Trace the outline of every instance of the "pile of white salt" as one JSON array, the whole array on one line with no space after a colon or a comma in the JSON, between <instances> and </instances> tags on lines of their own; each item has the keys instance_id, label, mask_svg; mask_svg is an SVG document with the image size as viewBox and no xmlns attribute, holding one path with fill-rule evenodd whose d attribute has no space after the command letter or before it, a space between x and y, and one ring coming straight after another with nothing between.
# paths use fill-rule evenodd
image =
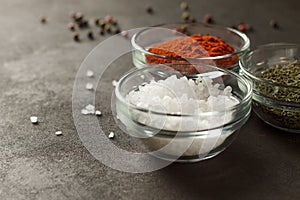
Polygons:
<instances>
[{"instance_id":1,"label":"pile of white salt","mask_svg":"<svg viewBox=\"0 0 300 200\"><path fill-rule=\"evenodd\" d=\"M134 119L141 123L159 129L174 131L192 131L213 128L225 124L231 120L232 112L226 111L227 109L239 103L239 102L232 94L232 89L230 86L226 86L216 83L214 85L212 79L205 77L200 77L196 80L190 79L184 76L179 78L174 75L163 80L155 81L153 80L146 84L140 85L137 89L130 92L126 97L128 103L147 110L157 112L162 114L155 114L151 112L134 112ZM203 113L214 112L222 111L219 114L209 115ZM194 115L188 117L179 115ZM176 114L173 117L172 114Z\"/></svg>"}]
</instances>

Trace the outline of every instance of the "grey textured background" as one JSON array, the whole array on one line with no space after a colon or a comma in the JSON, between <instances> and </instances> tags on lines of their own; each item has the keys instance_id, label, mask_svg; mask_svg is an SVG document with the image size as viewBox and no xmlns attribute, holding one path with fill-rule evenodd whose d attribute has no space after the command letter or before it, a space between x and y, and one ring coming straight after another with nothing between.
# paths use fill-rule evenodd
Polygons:
<instances>
[{"instance_id":1,"label":"grey textured background","mask_svg":"<svg viewBox=\"0 0 300 200\"><path fill-rule=\"evenodd\" d=\"M122 29L128 29L164 23L181 21L180 0L148 0L88 0L84 1L74 0L0 0L0 11L0 135L0 199L157 199L256 199L273 200L280 199L295 200L300 199L300 135L283 132L268 126L253 114L248 122L242 129L239 136L227 150L213 159L193 164L174 164L156 172L141 174L129 174L110 169L92 157L79 140L73 121L71 104L73 84L77 70L85 57L96 45L109 36L101 37L97 35L95 41L89 41L84 35L81 43L72 42L67 25L70 20L69 12L73 10L83 12L87 18L101 17L110 14L117 18ZM211 13L218 25L229 26L242 22L250 23L255 31L249 34L253 47L260 44L275 42L292 42L300 44L299 0L272 1L266 0L214 0L200 1L188 1L193 16L201 20L206 13ZM100 120L105 131L114 130L118 133L111 115L110 107L111 81L122 74L108 73L102 84L102 93L97 94L98 104L104 114ZM114 142L124 149L134 149L136 144L128 138L116 137ZM277 19L282 28L274 31L269 25L270 19ZM37 115L40 121L39 125L31 125L29 117L33 115ZM154 14L150 15L145 12L146 5L153 6ZM42 14L48 18L47 24L40 24L39 18ZM63 136L58 137L53 133L57 130L63 130ZM125 57L123 66L131 60ZM115 72L122 72L111 68Z\"/></svg>"}]
</instances>

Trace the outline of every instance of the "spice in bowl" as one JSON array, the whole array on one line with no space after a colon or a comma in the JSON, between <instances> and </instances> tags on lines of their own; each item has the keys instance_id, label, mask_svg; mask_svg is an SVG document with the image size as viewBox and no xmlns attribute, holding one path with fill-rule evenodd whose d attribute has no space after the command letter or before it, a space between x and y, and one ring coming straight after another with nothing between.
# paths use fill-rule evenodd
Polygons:
<instances>
[{"instance_id":1,"label":"spice in bowl","mask_svg":"<svg viewBox=\"0 0 300 200\"><path fill-rule=\"evenodd\" d=\"M277 64L274 68L269 68L262 72L262 74L261 78L271 81L274 83L290 86L300 87L300 63L299 61L295 61L291 63L286 65L281 65ZM272 96L282 101L293 102L300 103L300 91L298 90L294 91L290 94L289 91L283 90L279 90L275 93L272 93ZM267 94L268 94L268 90L265 90L268 88L260 88L262 93L263 92Z\"/></svg>"},{"instance_id":2,"label":"spice in bowl","mask_svg":"<svg viewBox=\"0 0 300 200\"><path fill-rule=\"evenodd\" d=\"M200 58L221 56L234 53L234 48L230 45L220 38L213 36L197 34L192 35L169 40L155 45L148 49L149 52L167 57L169 58L160 58L156 56L146 55L147 62L150 64L161 64L171 62L178 62L178 59L183 58ZM215 61L217 66L224 68L230 67L238 61L238 56L234 56L232 57L226 58L219 60ZM209 60L204 64L213 64L214 60Z\"/></svg>"},{"instance_id":3,"label":"spice in bowl","mask_svg":"<svg viewBox=\"0 0 300 200\"><path fill-rule=\"evenodd\" d=\"M238 61L249 49L250 45L250 40L245 34L235 29L213 25L200 23L178 23L176 24L165 24L147 28L139 31L132 36L131 41L133 48L132 56L134 65L138 68L145 66L145 64L151 65L169 63L194 63L212 65L223 68L229 69L238 73L239 68ZM197 74L199 71L191 71L176 69L187 74Z\"/></svg>"},{"instance_id":4,"label":"spice in bowl","mask_svg":"<svg viewBox=\"0 0 300 200\"><path fill-rule=\"evenodd\" d=\"M287 86L288 87L272 86L268 86L265 84L257 84L257 88L260 92L262 94L266 96L271 97L278 101L282 101L284 102L300 104L300 64L298 60L294 62L286 65L277 65L273 68L269 68L262 72L261 78L272 82L276 84ZM284 127L288 127L292 129L299 127L300 117L300 111L296 109L294 110L288 109L283 107L279 107L274 105L257 104L263 112L271 114L275 120L279 123L281 123Z\"/></svg>"},{"instance_id":5,"label":"spice in bowl","mask_svg":"<svg viewBox=\"0 0 300 200\"><path fill-rule=\"evenodd\" d=\"M276 128L289 132L300 133L300 68L299 55L300 49L297 44L281 43L272 43L270 44L262 45L253 50L246 53L244 57L241 58L239 62L241 69L241 74L242 74L249 79L253 86L253 109L257 115L259 117L265 122Z\"/></svg>"},{"instance_id":6,"label":"spice in bowl","mask_svg":"<svg viewBox=\"0 0 300 200\"><path fill-rule=\"evenodd\" d=\"M120 127L126 127L125 132L136 137L143 138L143 142L149 150L159 157L167 160L180 158L176 161L187 162L198 161L213 157L223 151L231 144L242 125L247 121L250 115L251 105L251 85L242 77L227 70L208 65L204 66L198 66L201 71L196 75L186 76L179 71L175 70L174 65L191 65L186 63L182 64L169 63L161 65L148 65L143 68L131 71L124 75L119 81L115 89L116 113L121 122Z\"/></svg>"},{"instance_id":7,"label":"spice in bowl","mask_svg":"<svg viewBox=\"0 0 300 200\"><path fill-rule=\"evenodd\" d=\"M184 76L180 78L176 77L176 75L172 75L164 80L155 81L139 86L139 90L133 90L126 96L126 100L131 104L143 109L148 109L153 111L167 114L168 113L180 115L193 115L200 114L204 112L213 112L229 108L238 104L240 102L235 98L234 98L231 92L232 88L229 86L222 88L220 84L213 84L213 80L208 77L198 77L196 80L190 79ZM220 126L230 121L232 113L230 112L225 113L225 115L221 115L217 118L208 117L204 117L200 120L196 120L190 121L190 119L186 122L181 122L180 117L175 120L165 120L166 116L162 115L155 116L137 112L135 116L136 120L141 123L155 128L168 130L169 131L190 131L202 129L207 129Z\"/></svg>"}]
</instances>

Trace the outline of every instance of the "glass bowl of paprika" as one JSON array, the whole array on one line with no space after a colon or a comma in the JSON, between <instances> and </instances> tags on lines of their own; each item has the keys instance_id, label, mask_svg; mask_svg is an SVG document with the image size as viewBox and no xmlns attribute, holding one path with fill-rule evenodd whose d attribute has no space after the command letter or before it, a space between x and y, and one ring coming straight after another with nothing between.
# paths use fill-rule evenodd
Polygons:
<instances>
[{"instance_id":1,"label":"glass bowl of paprika","mask_svg":"<svg viewBox=\"0 0 300 200\"><path fill-rule=\"evenodd\" d=\"M133 35L131 42L133 49L132 56L134 65L138 68L140 68L146 64L153 65L167 63L184 63L188 62L193 63L199 63L211 65L232 70L238 72L239 68L238 61L250 48L250 40L245 34L235 29L218 26L199 23L176 23L174 24L165 24L147 28L140 31ZM190 71L189 74L198 73L194 71Z\"/></svg>"},{"instance_id":2,"label":"glass bowl of paprika","mask_svg":"<svg viewBox=\"0 0 300 200\"><path fill-rule=\"evenodd\" d=\"M291 132L300 133L300 52L299 46L295 44L283 43L273 43L260 46L254 50L249 52L240 60L241 74L242 74L249 79L253 86L253 109L258 116L264 121L274 127L286 131Z\"/></svg>"},{"instance_id":3,"label":"glass bowl of paprika","mask_svg":"<svg viewBox=\"0 0 300 200\"><path fill-rule=\"evenodd\" d=\"M194 162L204 160L216 156L228 147L236 137L240 129L247 121L251 112L252 91L251 84L243 77L229 70L202 64L174 63L169 64L151 65L146 65L139 69L132 70L122 76L115 88L114 97L112 103L117 121L117 125L126 133L131 136L140 138L144 144L149 153L157 157L165 160L181 162ZM177 70L175 70L186 65L189 67L193 66L197 68L198 74L188 75Z\"/></svg>"}]
</instances>

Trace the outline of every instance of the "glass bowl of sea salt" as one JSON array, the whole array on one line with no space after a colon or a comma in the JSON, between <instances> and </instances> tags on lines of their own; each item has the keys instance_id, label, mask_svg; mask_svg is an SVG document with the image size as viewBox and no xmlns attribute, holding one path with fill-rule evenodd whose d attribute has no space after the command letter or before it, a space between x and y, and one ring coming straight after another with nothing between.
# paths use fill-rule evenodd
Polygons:
<instances>
[{"instance_id":1,"label":"glass bowl of sea salt","mask_svg":"<svg viewBox=\"0 0 300 200\"><path fill-rule=\"evenodd\" d=\"M146 66L140 69L135 69L130 71L121 78L115 88L115 109L119 126L124 131L131 136L140 138L151 154L159 158L170 161L183 162L194 162L204 160L216 156L228 147L235 138L238 133L240 128L246 123L250 115L252 90L251 86L246 79L231 71L213 66L200 64L174 63L170 63L153 66ZM190 75L175 70L182 67L187 68L195 68L199 73Z\"/></svg>"}]
</instances>

